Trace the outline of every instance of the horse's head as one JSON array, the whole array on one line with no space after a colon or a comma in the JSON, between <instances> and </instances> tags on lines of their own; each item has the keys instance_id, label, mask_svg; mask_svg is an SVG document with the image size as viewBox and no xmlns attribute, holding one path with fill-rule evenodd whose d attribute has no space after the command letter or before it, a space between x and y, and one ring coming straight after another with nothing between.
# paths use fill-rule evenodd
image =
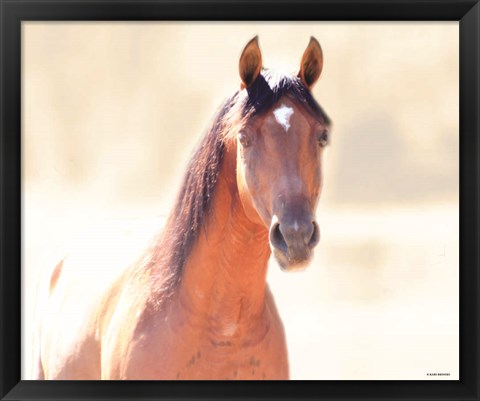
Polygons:
<instances>
[{"instance_id":1,"label":"horse's head","mask_svg":"<svg viewBox=\"0 0 480 401\"><path fill-rule=\"evenodd\" d=\"M302 57L298 75L275 74L262 69L262 59L257 38L252 39L245 48L240 58L239 68L245 105L243 122L237 132L237 183L241 200L249 219L265 226L269 229L270 246L274 256L283 270L292 270L305 267L312 257L313 250L320 240L320 231L315 215L322 184L322 153L328 142L329 120L311 95L311 89L320 76L323 63L322 50L317 40L312 37Z\"/></svg>"}]
</instances>

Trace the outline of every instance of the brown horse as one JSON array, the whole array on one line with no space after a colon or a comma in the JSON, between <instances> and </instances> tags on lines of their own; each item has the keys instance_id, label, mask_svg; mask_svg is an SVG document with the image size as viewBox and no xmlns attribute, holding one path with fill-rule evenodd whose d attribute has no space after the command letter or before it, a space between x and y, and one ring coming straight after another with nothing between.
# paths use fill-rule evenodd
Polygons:
<instances>
[{"instance_id":1,"label":"brown horse","mask_svg":"<svg viewBox=\"0 0 480 401\"><path fill-rule=\"evenodd\" d=\"M34 351L34 377L40 379L289 379L289 370L284 329L266 282L267 263L272 253L281 268L288 271L303 268L309 262L320 235L314 215L321 191L323 149L328 144L329 120L311 94L311 89L320 76L323 63L322 49L313 36L302 58L298 75L285 75L263 69L261 54L256 36L246 46L238 62L242 88L223 104L191 160L175 205L164 227L138 259L124 267L115 264L114 273L104 278L104 272L112 262L109 255L94 257L86 252L67 256L54 268L45 285L45 303L40 308Z\"/></svg>"}]
</instances>

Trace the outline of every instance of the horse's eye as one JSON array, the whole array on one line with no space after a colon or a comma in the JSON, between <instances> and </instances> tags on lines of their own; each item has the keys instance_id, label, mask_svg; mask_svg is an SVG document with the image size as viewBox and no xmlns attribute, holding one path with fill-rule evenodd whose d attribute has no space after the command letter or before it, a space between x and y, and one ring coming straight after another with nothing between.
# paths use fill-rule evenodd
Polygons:
<instances>
[{"instance_id":1,"label":"horse's eye","mask_svg":"<svg viewBox=\"0 0 480 401\"><path fill-rule=\"evenodd\" d=\"M242 146L245 148L251 145L252 142L251 139L250 135L248 135L244 132L239 132L238 135L238 139Z\"/></svg>"},{"instance_id":2,"label":"horse's eye","mask_svg":"<svg viewBox=\"0 0 480 401\"><path fill-rule=\"evenodd\" d=\"M329 131L326 129L320 133L318 140L321 147L325 147L329 142Z\"/></svg>"}]
</instances>

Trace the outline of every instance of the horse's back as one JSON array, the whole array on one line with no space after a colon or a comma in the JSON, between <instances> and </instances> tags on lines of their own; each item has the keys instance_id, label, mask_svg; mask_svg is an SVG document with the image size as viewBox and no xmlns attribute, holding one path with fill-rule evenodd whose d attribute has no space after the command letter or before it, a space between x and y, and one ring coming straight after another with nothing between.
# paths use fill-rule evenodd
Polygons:
<instances>
[{"instance_id":1,"label":"horse's back","mask_svg":"<svg viewBox=\"0 0 480 401\"><path fill-rule=\"evenodd\" d=\"M163 220L131 220L117 220L98 225L94 230L85 231L74 239L67 248L69 252L56 264L42 284L41 304L37 318L38 324L34 348L35 358L34 374L36 378L55 379L101 379L101 321L106 304L113 299L109 294L116 283L147 247L150 240L161 226Z\"/></svg>"}]
</instances>

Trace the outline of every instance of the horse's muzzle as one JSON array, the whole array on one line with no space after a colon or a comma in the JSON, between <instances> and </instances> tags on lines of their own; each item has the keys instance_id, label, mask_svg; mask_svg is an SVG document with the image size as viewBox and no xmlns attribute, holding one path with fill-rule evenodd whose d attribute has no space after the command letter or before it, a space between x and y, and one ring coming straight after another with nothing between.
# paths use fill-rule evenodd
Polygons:
<instances>
[{"instance_id":1,"label":"horse's muzzle","mask_svg":"<svg viewBox=\"0 0 480 401\"><path fill-rule=\"evenodd\" d=\"M311 260L313 249L318 243L320 238L320 232L318 224L315 220L309 216L304 218L286 219L280 222L275 215L270 228L269 238L272 251L275 258L283 270L297 270L304 269Z\"/></svg>"}]
</instances>

